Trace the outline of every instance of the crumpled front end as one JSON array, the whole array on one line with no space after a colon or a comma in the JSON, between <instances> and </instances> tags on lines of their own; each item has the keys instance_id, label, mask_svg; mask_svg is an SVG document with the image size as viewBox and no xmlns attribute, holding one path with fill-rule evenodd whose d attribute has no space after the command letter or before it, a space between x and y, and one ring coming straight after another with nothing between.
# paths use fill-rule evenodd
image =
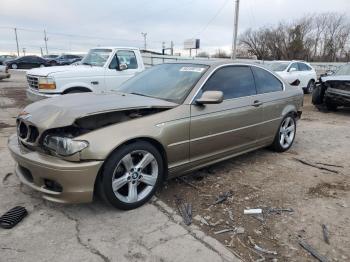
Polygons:
<instances>
[{"instance_id":1,"label":"crumpled front end","mask_svg":"<svg viewBox=\"0 0 350 262\"><path fill-rule=\"evenodd\" d=\"M9 138L8 147L13 157L17 163L15 172L22 183L41 193L44 199L60 203L80 203L91 202L93 198L94 187L96 178L104 161L94 161L74 162L66 161L62 159L31 150L20 144L17 136L13 135Z\"/></svg>"}]
</instances>

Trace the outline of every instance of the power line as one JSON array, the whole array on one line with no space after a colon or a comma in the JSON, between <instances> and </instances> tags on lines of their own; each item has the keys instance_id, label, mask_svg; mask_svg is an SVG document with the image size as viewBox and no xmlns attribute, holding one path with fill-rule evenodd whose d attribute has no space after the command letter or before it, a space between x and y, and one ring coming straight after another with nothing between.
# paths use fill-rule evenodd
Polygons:
<instances>
[{"instance_id":1,"label":"power line","mask_svg":"<svg viewBox=\"0 0 350 262\"><path fill-rule=\"evenodd\" d=\"M216 18L221 12L226 5L229 0L225 0L221 6L220 7L215 14L207 23L198 33L193 36L194 39L197 35L198 36L204 32L208 27Z\"/></svg>"}]
</instances>

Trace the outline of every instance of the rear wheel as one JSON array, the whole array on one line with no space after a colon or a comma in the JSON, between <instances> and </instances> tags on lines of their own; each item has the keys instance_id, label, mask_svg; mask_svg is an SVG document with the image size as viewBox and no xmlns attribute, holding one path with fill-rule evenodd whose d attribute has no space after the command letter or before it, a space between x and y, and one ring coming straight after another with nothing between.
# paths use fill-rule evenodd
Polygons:
<instances>
[{"instance_id":1,"label":"rear wheel","mask_svg":"<svg viewBox=\"0 0 350 262\"><path fill-rule=\"evenodd\" d=\"M45 66L44 64L40 64L41 69L42 67L46 67Z\"/></svg>"},{"instance_id":2,"label":"rear wheel","mask_svg":"<svg viewBox=\"0 0 350 262\"><path fill-rule=\"evenodd\" d=\"M112 154L105 163L100 184L100 192L105 200L117 208L125 210L128 210L136 208L147 202L154 194L157 189L161 184L163 178L164 168L163 160L158 150L150 143L143 141L139 141L123 146Z\"/></svg>"},{"instance_id":3,"label":"rear wheel","mask_svg":"<svg viewBox=\"0 0 350 262\"><path fill-rule=\"evenodd\" d=\"M289 114L285 116L280 125L277 133L274 140L273 145L272 145L274 150L278 152L283 152L289 149L292 145L294 141L296 132L296 120L294 115L293 114Z\"/></svg>"}]
</instances>

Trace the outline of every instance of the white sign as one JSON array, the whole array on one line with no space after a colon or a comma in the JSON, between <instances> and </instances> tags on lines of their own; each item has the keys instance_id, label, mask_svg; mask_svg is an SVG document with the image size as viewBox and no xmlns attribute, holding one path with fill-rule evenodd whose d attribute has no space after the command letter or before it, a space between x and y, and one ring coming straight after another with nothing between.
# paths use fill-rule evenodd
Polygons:
<instances>
[{"instance_id":1,"label":"white sign","mask_svg":"<svg viewBox=\"0 0 350 262\"><path fill-rule=\"evenodd\" d=\"M187 39L189 40L185 40L184 43L184 49L199 49L200 45L200 40L198 39Z\"/></svg>"}]
</instances>

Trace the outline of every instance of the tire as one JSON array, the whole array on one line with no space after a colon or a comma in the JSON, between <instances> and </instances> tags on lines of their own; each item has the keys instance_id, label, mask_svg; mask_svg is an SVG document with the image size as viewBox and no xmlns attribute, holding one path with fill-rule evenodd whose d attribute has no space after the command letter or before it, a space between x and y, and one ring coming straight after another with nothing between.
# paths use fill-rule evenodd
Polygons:
<instances>
[{"instance_id":1,"label":"tire","mask_svg":"<svg viewBox=\"0 0 350 262\"><path fill-rule=\"evenodd\" d=\"M307 94L311 94L313 91L315 87L315 82L312 80L311 79L308 83L307 87L304 89L304 93Z\"/></svg>"},{"instance_id":2,"label":"tire","mask_svg":"<svg viewBox=\"0 0 350 262\"><path fill-rule=\"evenodd\" d=\"M279 126L273 142L272 147L276 152L283 152L288 150L293 144L295 138L296 132L296 119L294 115L295 114L287 114L282 120L280 125ZM283 134L283 139L282 137Z\"/></svg>"},{"instance_id":3,"label":"tire","mask_svg":"<svg viewBox=\"0 0 350 262\"><path fill-rule=\"evenodd\" d=\"M18 69L18 65L15 63L13 64L11 64L11 68L14 69Z\"/></svg>"},{"instance_id":4,"label":"tire","mask_svg":"<svg viewBox=\"0 0 350 262\"><path fill-rule=\"evenodd\" d=\"M38 67L42 68L46 66L44 64L39 64L41 65Z\"/></svg>"},{"instance_id":5,"label":"tire","mask_svg":"<svg viewBox=\"0 0 350 262\"><path fill-rule=\"evenodd\" d=\"M324 99L324 95L325 91L323 86L321 85L319 85L315 87L312 93L312 102L314 105L318 105L322 104Z\"/></svg>"},{"instance_id":6,"label":"tire","mask_svg":"<svg viewBox=\"0 0 350 262\"><path fill-rule=\"evenodd\" d=\"M100 194L102 194L102 198L115 207L124 210L130 210L141 206L151 198L162 183L164 175L164 165L161 154L159 152L152 144L144 141L138 141L133 143L123 146L112 153L110 157L106 160L100 181Z\"/></svg>"}]
</instances>

